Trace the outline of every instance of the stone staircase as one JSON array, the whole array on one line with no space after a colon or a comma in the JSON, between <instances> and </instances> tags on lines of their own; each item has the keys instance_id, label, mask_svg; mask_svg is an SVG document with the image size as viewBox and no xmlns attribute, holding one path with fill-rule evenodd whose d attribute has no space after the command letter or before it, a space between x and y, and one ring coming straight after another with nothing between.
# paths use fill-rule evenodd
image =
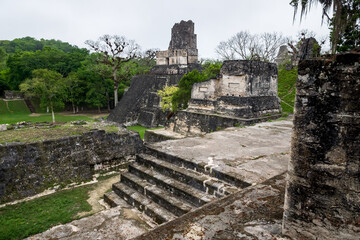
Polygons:
<instances>
[{"instance_id":1,"label":"stone staircase","mask_svg":"<svg viewBox=\"0 0 360 240\"><path fill-rule=\"evenodd\" d=\"M235 192L242 188L249 186L250 184L219 173L210 171L211 166L200 166L190 161L173 156L147 146L146 152L136 156L136 161L130 164L128 168L128 172L121 174L121 181L112 185L113 191L104 195L105 201L113 207L117 206L122 199L152 218L156 223L161 224L174 219L213 200Z\"/></svg>"},{"instance_id":2,"label":"stone staircase","mask_svg":"<svg viewBox=\"0 0 360 240\"><path fill-rule=\"evenodd\" d=\"M24 100L27 106L31 113L35 113L35 108L29 99L25 98Z\"/></svg>"}]
</instances>

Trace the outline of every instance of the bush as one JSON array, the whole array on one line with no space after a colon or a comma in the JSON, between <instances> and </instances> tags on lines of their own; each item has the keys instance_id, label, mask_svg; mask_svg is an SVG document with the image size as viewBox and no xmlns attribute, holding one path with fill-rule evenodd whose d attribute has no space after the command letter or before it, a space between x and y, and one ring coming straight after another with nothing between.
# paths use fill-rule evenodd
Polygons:
<instances>
[{"instance_id":1,"label":"bush","mask_svg":"<svg viewBox=\"0 0 360 240\"><path fill-rule=\"evenodd\" d=\"M198 82L202 82L210 79L215 77L220 74L220 70L222 63L214 61L206 61L203 65L204 70L200 73L199 71L195 70L187 74L182 77L179 83L179 88L172 96L172 111L175 112L179 109L186 109L188 106L188 102L191 97L191 90L194 83Z\"/></svg>"},{"instance_id":2,"label":"bush","mask_svg":"<svg viewBox=\"0 0 360 240\"><path fill-rule=\"evenodd\" d=\"M188 106L188 101L191 97L191 93L192 85L197 82L202 82L208 80L207 76L203 73L199 73L197 70L193 70L193 71L187 74L182 77L179 83L179 89L173 94L172 99L172 108L173 112L177 111L179 109L186 109Z\"/></svg>"}]
</instances>

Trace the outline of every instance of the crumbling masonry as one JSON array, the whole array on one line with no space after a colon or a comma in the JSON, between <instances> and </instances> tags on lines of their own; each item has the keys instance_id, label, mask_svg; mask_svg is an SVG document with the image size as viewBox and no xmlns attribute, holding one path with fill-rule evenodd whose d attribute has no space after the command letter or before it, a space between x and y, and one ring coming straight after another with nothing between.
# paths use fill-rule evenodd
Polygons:
<instances>
[{"instance_id":1,"label":"crumbling masonry","mask_svg":"<svg viewBox=\"0 0 360 240\"><path fill-rule=\"evenodd\" d=\"M289 177L286 192L283 223L283 233L295 239L359 239L360 233L360 99L360 54L342 54L333 59L321 60L306 60L299 63L293 137L292 138L292 154L289 166Z\"/></svg>"},{"instance_id":2,"label":"crumbling masonry","mask_svg":"<svg viewBox=\"0 0 360 240\"><path fill-rule=\"evenodd\" d=\"M166 86L172 86L177 85L183 75L195 69L201 70L201 66L197 62L196 36L194 33L194 23L190 20L186 22L182 21L174 25L172 29L172 35L168 50L158 52L156 57L157 65L150 70L148 74L136 76L132 79L131 86L113 111L109 115L108 120L120 123L133 124L139 124L146 127L154 127L165 124L167 113L163 112L160 106L160 99L157 95L157 91L162 89Z\"/></svg>"}]
</instances>

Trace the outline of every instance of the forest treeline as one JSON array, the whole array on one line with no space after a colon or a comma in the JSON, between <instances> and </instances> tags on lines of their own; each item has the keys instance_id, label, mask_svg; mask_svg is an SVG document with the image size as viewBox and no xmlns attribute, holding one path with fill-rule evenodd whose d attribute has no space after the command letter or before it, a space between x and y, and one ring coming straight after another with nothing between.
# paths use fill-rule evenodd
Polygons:
<instances>
[{"instance_id":1,"label":"forest treeline","mask_svg":"<svg viewBox=\"0 0 360 240\"><path fill-rule=\"evenodd\" d=\"M98 61L100 57L99 53L91 53L88 49L78 47L59 40L36 39L31 37L25 37L12 40L13 41L4 40L0 41L0 97L3 96L5 90L19 90L21 84L27 80L35 77L36 70L43 69L61 74L63 83L66 87L67 103L73 105L77 110L80 107L110 108L113 101L114 93L114 83L112 79L110 67ZM125 88L129 87L132 76L145 73L155 65L155 60L151 56L144 53L126 63L117 71L118 77L121 81L118 92L120 97L123 93Z\"/></svg>"}]
</instances>

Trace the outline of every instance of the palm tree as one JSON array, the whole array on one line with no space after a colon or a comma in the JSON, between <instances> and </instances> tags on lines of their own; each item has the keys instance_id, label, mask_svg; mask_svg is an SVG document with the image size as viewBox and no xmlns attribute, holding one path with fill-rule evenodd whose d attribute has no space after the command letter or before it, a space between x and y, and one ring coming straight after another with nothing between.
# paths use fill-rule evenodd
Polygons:
<instances>
[{"instance_id":1,"label":"palm tree","mask_svg":"<svg viewBox=\"0 0 360 240\"><path fill-rule=\"evenodd\" d=\"M322 17L322 22L325 17L328 21L328 24L332 23L333 27L332 46L332 52L335 53L339 39L341 35L344 31L350 20L353 17L351 13L353 13L352 9L353 3L360 0L291 0L290 5L294 7L294 21L298 9L301 4L301 9L300 20L310 10L312 5L319 3L322 5L323 10ZM333 12L333 18L329 17L329 14L332 8Z\"/></svg>"}]
</instances>

